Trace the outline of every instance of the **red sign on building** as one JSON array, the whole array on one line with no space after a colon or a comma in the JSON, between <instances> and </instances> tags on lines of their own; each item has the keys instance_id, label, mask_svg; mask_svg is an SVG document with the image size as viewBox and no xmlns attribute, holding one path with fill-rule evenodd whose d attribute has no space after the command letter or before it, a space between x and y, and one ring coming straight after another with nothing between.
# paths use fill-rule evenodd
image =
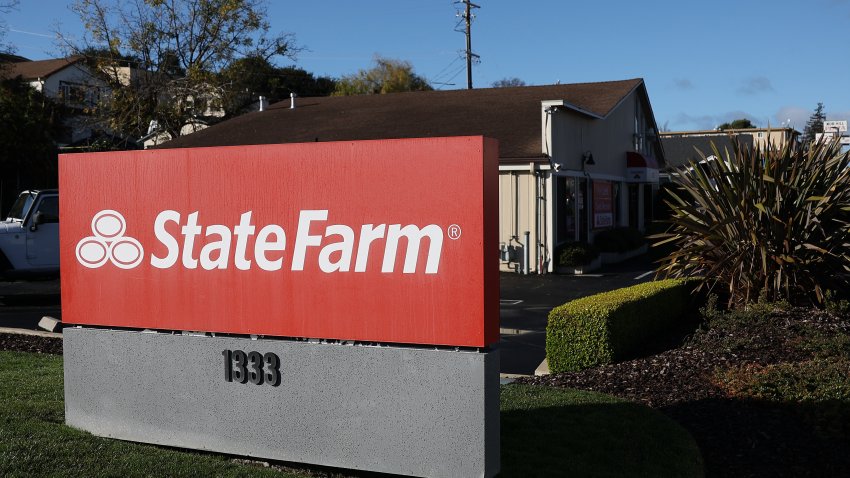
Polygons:
<instances>
[{"instance_id":1,"label":"red sign on building","mask_svg":"<svg viewBox=\"0 0 850 478\"><path fill-rule=\"evenodd\" d=\"M593 181L593 228L605 228L613 226L613 191L612 182L608 181Z\"/></svg>"},{"instance_id":2,"label":"red sign on building","mask_svg":"<svg viewBox=\"0 0 850 478\"><path fill-rule=\"evenodd\" d=\"M60 156L61 276L63 291L63 321L70 324L396 343L483 347L498 341L498 264L495 259L498 214L497 141L478 137L465 137L208 148L65 155Z\"/></svg>"}]
</instances>

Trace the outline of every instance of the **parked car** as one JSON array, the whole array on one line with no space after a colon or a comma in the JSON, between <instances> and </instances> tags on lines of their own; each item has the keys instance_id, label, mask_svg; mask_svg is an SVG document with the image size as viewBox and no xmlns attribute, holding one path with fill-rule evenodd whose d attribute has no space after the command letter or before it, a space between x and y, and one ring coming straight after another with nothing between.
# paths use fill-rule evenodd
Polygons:
<instances>
[{"instance_id":1,"label":"parked car","mask_svg":"<svg viewBox=\"0 0 850 478\"><path fill-rule=\"evenodd\" d=\"M5 278L17 278L39 276L57 276L59 271L59 198L57 189L49 190L30 190L22 192L12 207L6 219L0 223L0 274Z\"/></svg>"}]
</instances>

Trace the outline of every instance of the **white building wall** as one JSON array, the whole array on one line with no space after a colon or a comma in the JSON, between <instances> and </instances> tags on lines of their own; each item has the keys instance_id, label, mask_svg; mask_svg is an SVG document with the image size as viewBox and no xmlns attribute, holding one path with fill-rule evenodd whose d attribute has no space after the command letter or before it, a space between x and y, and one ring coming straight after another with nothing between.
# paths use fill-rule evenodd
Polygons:
<instances>
[{"instance_id":1,"label":"white building wall","mask_svg":"<svg viewBox=\"0 0 850 478\"><path fill-rule=\"evenodd\" d=\"M547 179L549 172L537 165L527 166L504 166L500 168L499 179L499 236L500 250L508 249L512 255L512 261L500 260L502 271L523 269L527 253L529 273L537 273L540 269L547 270L547 246L551 240L547 238L549 231L546 224L550 209L543 190L548 187ZM526 240L525 232L529 233Z\"/></svg>"}]
</instances>

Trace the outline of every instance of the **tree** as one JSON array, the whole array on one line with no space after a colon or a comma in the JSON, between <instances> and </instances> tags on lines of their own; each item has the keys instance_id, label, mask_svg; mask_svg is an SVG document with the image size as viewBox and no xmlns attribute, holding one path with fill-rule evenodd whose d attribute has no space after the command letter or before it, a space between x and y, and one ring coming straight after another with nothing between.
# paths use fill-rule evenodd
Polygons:
<instances>
[{"instance_id":1,"label":"tree","mask_svg":"<svg viewBox=\"0 0 850 478\"><path fill-rule=\"evenodd\" d=\"M515 77L511 77L509 78L507 77L496 81L491 84L491 87L495 88L508 87L519 87L526 86L525 82L519 78Z\"/></svg>"},{"instance_id":2,"label":"tree","mask_svg":"<svg viewBox=\"0 0 850 478\"><path fill-rule=\"evenodd\" d=\"M57 182L56 172L57 160L56 138L62 134L62 108L26 83L16 78L0 80L0 198L2 213L11 204L11 200L22 188L45 187L55 187Z\"/></svg>"},{"instance_id":3,"label":"tree","mask_svg":"<svg viewBox=\"0 0 850 478\"><path fill-rule=\"evenodd\" d=\"M411 91L427 91L433 89L427 81L413 72L413 66L407 61L388 59L376 55L375 60L375 66L367 70L360 70L355 74L344 76L337 82L334 95L341 96L363 94L380 94Z\"/></svg>"},{"instance_id":4,"label":"tree","mask_svg":"<svg viewBox=\"0 0 850 478\"><path fill-rule=\"evenodd\" d=\"M222 70L220 82L223 86L224 94L224 107L228 116L237 115L244 111L248 105L252 105L257 101L259 96L264 96L271 103L288 98L291 92L299 96L329 96L334 92L336 83L333 79L326 77L317 77L303 69L292 66L282 68L274 66L269 60L261 57L247 57L235 60Z\"/></svg>"},{"instance_id":5,"label":"tree","mask_svg":"<svg viewBox=\"0 0 850 478\"><path fill-rule=\"evenodd\" d=\"M824 131L823 125L826 118L823 103L819 102L815 110L807 122L803 133L802 140L803 144L805 145L815 141L816 135Z\"/></svg>"},{"instance_id":6,"label":"tree","mask_svg":"<svg viewBox=\"0 0 850 478\"><path fill-rule=\"evenodd\" d=\"M6 44L3 40L5 35L6 27L5 21L0 20L0 53L12 52L14 49L12 45ZM18 0L0 0L0 14L6 14L13 9L16 8L19 2Z\"/></svg>"},{"instance_id":7,"label":"tree","mask_svg":"<svg viewBox=\"0 0 850 478\"><path fill-rule=\"evenodd\" d=\"M292 34L269 35L265 0L76 0L72 7L85 25L87 33L81 44L67 42L72 52L84 54L94 49L99 52L97 57L88 56L89 62L111 87L112 92L102 111L112 130L129 136L138 137L146 133L149 123L154 119L160 128L175 137L180 135L180 128L194 117L202 113L210 103L217 107L222 100L222 88L219 72L235 60L247 57L269 59L279 56L293 56L297 51Z\"/></svg>"},{"instance_id":8,"label":"tree","mask_svg":"<svg viewBox=\"0 0 850 478\"><path fill-rule=\"evenodd\" d=\"M756 128L757 126L752 123L749 119L743 118L741 119L736 119L731 122L727 122L720 125L718 127L719 130L738 129L747 129Z\"/></svg>"}]
</instances>

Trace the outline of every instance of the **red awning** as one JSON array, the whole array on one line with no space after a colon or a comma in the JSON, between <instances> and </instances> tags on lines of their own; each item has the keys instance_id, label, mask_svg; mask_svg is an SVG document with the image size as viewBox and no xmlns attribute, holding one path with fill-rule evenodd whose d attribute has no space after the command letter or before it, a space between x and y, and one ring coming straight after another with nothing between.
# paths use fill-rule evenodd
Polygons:
<instances>
[{"instance_id":1,"label":"red awning","mask_svg":"<svg viewBox=\"0 0 850 478\"><path fill-rule=\"evenodd\" d=\"M653 156L645 156L639 153L635 152L627 152L627 168L645 168L658 169L658 164L656 160Z\"/></svg>"}]
</instances>

